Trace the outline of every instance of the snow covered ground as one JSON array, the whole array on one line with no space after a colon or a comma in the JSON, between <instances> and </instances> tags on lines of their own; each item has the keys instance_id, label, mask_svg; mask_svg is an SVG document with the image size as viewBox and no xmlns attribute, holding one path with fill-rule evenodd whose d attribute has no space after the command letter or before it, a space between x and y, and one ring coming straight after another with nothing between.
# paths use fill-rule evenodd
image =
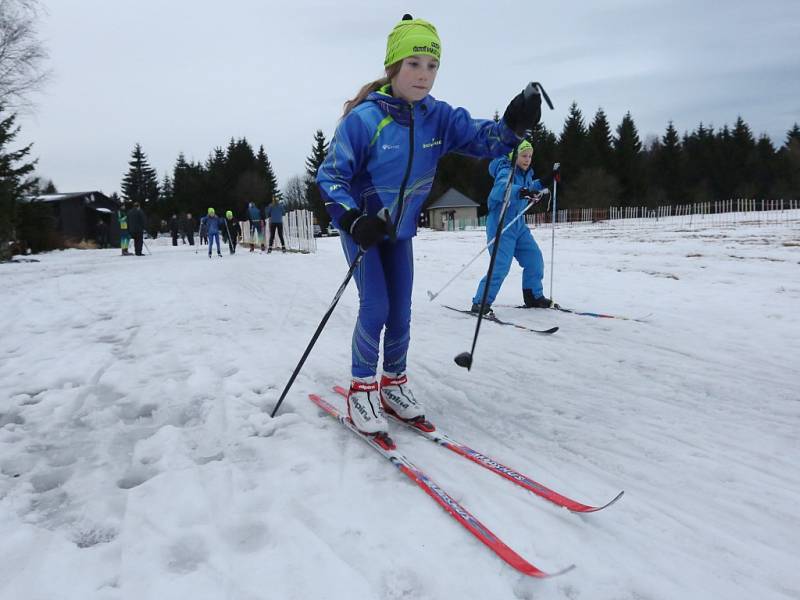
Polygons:
<instances>
[{"instance_id":1,"label":"snow covered ground","mask_svg":"<svg viewBox=\"0 0 800 600\"><path fill-rule=\"evenodd\" d=\"M1 600L174 599L620 599L800 599L800 468L800 226L680 230L663 226L647 229L574 228L558 230L554 299L572 308L647 318L646 322L596 319L544 310L518 311L520 272L514 267L496 303L498 315L536 328L561 327L550 338L484 323L471 373L454 365L453 356L469 348L475 320L441 308L439 302L467 307L487 261L482 257L433 304L426 299L483 244L482 232L422 233L415 243L416 273L409 376L431 419L452 436L577 500L601 504L624 488L621 502L595 515L574 516L404 429L392 432L402 451L519 553L546 571L577 564L573 572L544 581L527 579L499 560L378 454L306 400L310 391L340 402L328 389L348 379L350 338L358 304L354 287L349 288L276 419L267 416L346 271L338 239L321 239L317 255L243 253L214 260L166 240L149 243L153 256L122 258L117 250L54 252L34 263L0 264L0 296L6 319L0 331L0 596ZM549 267L550 231L536 230Z\"/></svg>"}]
</instances>

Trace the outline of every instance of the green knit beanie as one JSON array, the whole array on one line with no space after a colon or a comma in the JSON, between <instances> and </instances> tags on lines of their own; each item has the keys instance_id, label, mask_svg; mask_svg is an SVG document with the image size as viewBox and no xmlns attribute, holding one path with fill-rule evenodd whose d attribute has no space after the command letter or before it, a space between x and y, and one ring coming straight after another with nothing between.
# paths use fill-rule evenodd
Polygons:
<instances>
[{"instance_id":1,"label":"green knit beanie","mask_svg":"<svg viewBox=\"0 0 800 600\"><path fill-rule=\"evenodd\" d=\"M401 22L397 24L388 36L386 54L384 65L386 67L410 56L421 54L433 56L439 61L441 57L441 43L435 27L430 23L421 19L413 19L411 15L405 14Z\"/></svg>"},{"instance_id":2,"label":"green knit beanie","mask_svg":"<svg viewBox=\"0 0 800 600\"><path fill-rule=\"evenodd\" d=\"M232 211L228 210L225 214L227 219L231 219L233 218L233 214Z\"/></svg>"},{"instance_id":3,"label":"green knit beanie","mask_svg":"<svg viewBox=\"0 0 800 600\"><path fill-rule=\"evenodd\" d=\"M210 217L211 216L215 215L215 209L210 207L209 207L207 211L207 213Z\"/></svg>"},{"instance_id":4,"label":"green knit beanie","mask_svg":"<svg viewBox=\"0 0 800 600\"><path fill-rule=\"evenodd\" d=\"M519 145L517 149L517 155L519 156L524 150L528 149L533 150L532 144L528 140L524 139ZM513 155L513 152L508 155L509 159L511 159Z\"/></svg>"}]
</instances>

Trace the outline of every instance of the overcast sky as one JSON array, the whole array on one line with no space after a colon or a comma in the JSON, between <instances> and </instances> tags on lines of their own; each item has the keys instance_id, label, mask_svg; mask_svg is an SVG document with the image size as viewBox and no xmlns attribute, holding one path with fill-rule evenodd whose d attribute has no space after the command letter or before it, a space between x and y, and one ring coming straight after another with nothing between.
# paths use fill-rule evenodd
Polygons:
<instances>
[{"instance_id":1,"label":"overcast sky","mask_svg":"<svg viewBox=\"0 0 800 600\"><path fill-rule=\"evenodd\" d=\"M700 121L720 126L742 116L758 134L765 131L779 146L794 122L800 121L800 0L600 0L565 2L487 0L438 2L271 0L42 0L48 12L42 17L41 36L49 51L53 79L36 99L35 113L21 116L21 142L33 142L40 176L53 180L59 191L118 191L134 144L140 143L160 178L172 169L180 151L189 159L204 161L215 146L225 147L231 137L246 137L256 150L263 143L281 184L303 171L316 128L331 137L343 104L365 82L381 76L387 34L405 11L436 25L442 40L442 64L432 95L488 119L530 80L542 81L556 105L543 116L547 127L560 132L570 102L577 101L588 123L598 107L604 107L614 128L629 109L642 135L661 134L671 119L680 132L694 129Z\"/></svg>"}]
</instances>

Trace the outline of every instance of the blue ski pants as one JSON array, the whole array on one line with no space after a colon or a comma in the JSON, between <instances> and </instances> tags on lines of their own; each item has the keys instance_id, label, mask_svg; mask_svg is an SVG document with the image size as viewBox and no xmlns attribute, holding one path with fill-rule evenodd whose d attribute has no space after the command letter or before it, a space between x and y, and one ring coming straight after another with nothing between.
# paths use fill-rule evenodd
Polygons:
<instances>
[{"instance_id":1,"label":"blue ski pants","mask_svg":"<svg viewBox=\"0 0 800 600\"><path fill-rule=\"evenodd\" d=\"M215 240L216 240L217 252L218 254L221 253L220 248L220 237L218 232L208 234L208 242L209 246L208 251L210 257L212 253L212 248Z\"/></svg>"},{"instance_id":2,"label":"blue ski pants","mask_svg":"<svg viewBox=\"0 0 800 600\"><path fill-rule=\"evenodd\" d=\"M384 241L368 249L353 274L359 293L359 313L352 339L352 363L351 368L353 377L368 377L376 375L381 337L383 331L383 372L402 373L406 371L406 361L410 338L411 296L413 281L413 254L412 239L394 242ZM341 242L347 259L350 266L358 253L358 247L349 235L341 234Z\"/></svg>"},{"instance_id":3,"label":"blue ski pants","mask_svg":"<svg viewBox=\"0 0 800 600\"><path fill-rule=\"evenodd\" d=\"M527 227L521 227L518 232L512 228L501 236L497 257L492 275L487 298L487 303L491 305L499 292L501 286L510 269L514 257L523 269L522 284L522 289L531 289L535 297L543 296L544 259L540 249ZM473 299L473 304L480 304L486 283L486 277L484 276ZM494 237L494 229L487 228L487 235ZM490 257L493 248L493 244L488 249Z\"/></svg>"}]
</instances>

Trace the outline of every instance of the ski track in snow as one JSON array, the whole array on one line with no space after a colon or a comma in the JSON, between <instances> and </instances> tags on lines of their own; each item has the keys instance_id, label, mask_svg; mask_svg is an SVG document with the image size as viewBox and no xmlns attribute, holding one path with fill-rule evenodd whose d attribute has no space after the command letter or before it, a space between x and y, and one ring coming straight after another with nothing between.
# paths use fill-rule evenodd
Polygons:
<instances>
[{"instance_id":1,"label":"ski track in snow","mask_svg":"<svg viewBox=\"0 0 800 600\"><path fill-rule=\"evenodd\" d=\"M211 260L187 246L171 247L167 238L148 242L153 256L122 258L116 250L55 252L38 257L39 263L0 264L1 296L8 315L0 343L0 599L396 599L487 598L546 599L800 598L797 500L800 495L800 379L796 362L800 347L800 230L797 226L673 229L664 224L650 228L568 228L557 231L554 299L569 308L637 317L648 315L646 322L596 319L553 311L512 309L520 300L520 269L514 265L494 306L499 317L537 328L560 326L559 333L546 337L488 324L482 328L471 373L455 366L453 356L469 348L475 320L441 308L438 302L467 307L489 260L485 255L433 303L426 299L485 243L483 232L421 233L415 242L416 269L409 376L432 421L458 440L579 501L599 505L624 488L623 500L596 515L572 515L406 430L392 428L400 450L522 556L551 572L575 562L577 570L547 581L529 580L495 557L380 456L305 399L313 391L342 406L330 387L348 381L350 339L358 305L354 285L346 292L276 419L268 415L346 271L338 239L320 239L317 255L247 253ZM550 268L550 230L533 230Z\"/></svg>"}]
</instances>

